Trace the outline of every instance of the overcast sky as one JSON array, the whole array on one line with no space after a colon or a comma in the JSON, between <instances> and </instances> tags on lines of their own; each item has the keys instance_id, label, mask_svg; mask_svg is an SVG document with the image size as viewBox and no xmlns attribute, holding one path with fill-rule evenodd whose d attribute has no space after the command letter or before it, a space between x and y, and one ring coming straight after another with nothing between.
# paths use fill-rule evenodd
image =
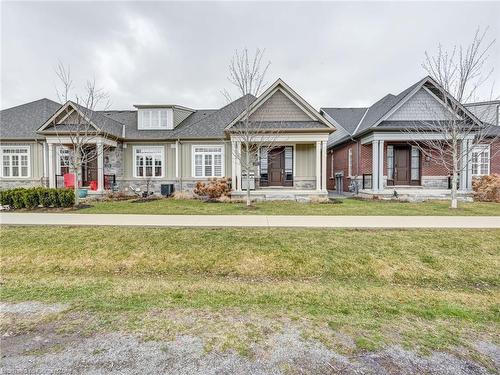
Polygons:
<instances>
[{"instance_id":1,"label":"overcast sky","mask_svg":"<svg viewBox=\"0 0 500 375\"><path fill-rule=\"evenodd\" d=\"M426 50L435 51L439 42L449 47L455 44L468 44L478 26L490 26L489 37L499 40L490 54L490 65L496 67L497 92L500 85L500 2L441 2L437 3L411 2L386 3L364 2L295 2L289 3L231 2L1 2L1 107L5 108L44 97L57 100L55 87L57 83L54 71L59 60L70 66L76 89L92 76L110 94L112 109L128 109L138 103L179 104L194 108L216 108L226 104L221 90L231 87L226 78L228 63L236 48L266 48L266 57L272 63L268 75L269 83L280 77L316 108L332 106L368 106L388 93L397 93L426 75L421 66Z\"/></svg>"}]
</instances>

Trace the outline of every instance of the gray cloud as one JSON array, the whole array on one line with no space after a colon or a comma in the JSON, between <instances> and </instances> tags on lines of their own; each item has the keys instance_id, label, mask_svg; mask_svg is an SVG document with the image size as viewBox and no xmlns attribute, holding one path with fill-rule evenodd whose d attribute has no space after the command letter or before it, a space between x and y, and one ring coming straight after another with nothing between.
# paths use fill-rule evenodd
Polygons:
<instances>
[{"instance_id":1,"label":"gray cloud","mask_svg":"<svg viewBox=\"0 0 500 375\"><path fill-rule=\"evenodd\" d=\"M227 80L227 65L235 49L260 47L266 49L266 56L272 63L268 77L270 82L280 76L314 106L362 106L371 104L389 92L397 93L425 75L421 65L425 50L434 51L439 41L446 46L468 43L477 26L490 26L489 37L499 39L500 3L405 2L399 3L353 2L232 3L226 2L98 2L2 2L1 50L2 108L45 97L56 99L55 90L56 80L54 69L59 60L70 65L76 88L81 87L86 79L93 77L111 94L112 108L127 109L138 103L173 103L198 108L213 108L226 104L220 90L231 87ZM500 47L497 43L491 52L490 66L500 66Z\"/></svg>"}]
</instances>

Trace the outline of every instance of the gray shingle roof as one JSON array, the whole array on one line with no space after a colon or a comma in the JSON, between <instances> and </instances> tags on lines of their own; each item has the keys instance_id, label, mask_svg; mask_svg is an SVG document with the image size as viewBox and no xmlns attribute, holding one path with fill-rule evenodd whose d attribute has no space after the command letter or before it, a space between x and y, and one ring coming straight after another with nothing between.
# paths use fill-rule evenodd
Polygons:
<instances>
[{"instance_id":1,"label":"gray shingle roof","mask_svg":"<svg viewBox=\"0 0 500 375\"><path fill-rule=\"evenodd\" d=\"M17 106L0 111L0 138L5 139L35 139L40 137L35 131L54 114L62 105L49 99L44 98L39 100Z\"/></svg>"},{"instance_id":2,"label":"gray shingle roof","mask_svg":"<svg viewBox=\"0 0 500 375\"><path fill-rule=\"evenodd\" d=\"M351 135L355 132L354 131L368 108L364 107L362 108L321 108L322 111L326 113L336 121L340 125Z\"/></svg>"},{"instance_id":3,"label":"gray shingle roof","mask_svg":"<svg viewBox=\"0 0 500 375\"><path fill-rule=\"evenodd\" d=\"M198 110L190 115L173 130L138 130L137 117L137 111L106 111L100 112L105 116L115 120L125 125L125 139L130 140L171 140L180 138L185 139L189 138L193 139L204 138L224 138L224 128L246 108L245 100L253 101L256 97L248 96L242 97L217 110L212 109Z\"/></svg>"},{"instance_id":4,"label":"gray shingle roof","mask_svg":"<svg viewBox=\"0 0 500 375\"><path fill-rule=\"evenodd\" d=\"M104 132L109 134L118 138L122 137L123 128L123 124L111 118L104 115L99 111L91 110L83 106L73 102L70 102L75 106L86 116L100 129Z\"/></svg>"}]
</instances>

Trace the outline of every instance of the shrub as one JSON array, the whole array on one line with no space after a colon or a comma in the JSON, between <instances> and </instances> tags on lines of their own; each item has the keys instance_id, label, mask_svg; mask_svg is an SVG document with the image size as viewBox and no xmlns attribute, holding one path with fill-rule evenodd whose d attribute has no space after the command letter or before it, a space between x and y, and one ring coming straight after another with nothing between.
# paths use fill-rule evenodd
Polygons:
<instances>
[{"instance_id":1,"label":"shrub","mask_svg":"<svg viewBox=\"0 0 500 375\"><path fill-rule=\"evenodd\" d=\"M38 201L41 206L46 207L50 207L50 197L49 190L51 189L45 188L38 188L37 191L38 197Z\"/></svg>"},{"instance_id":2,"label":"shrub","mask_svg":"<svg viewBox=\"0 0 500 375\"><path fill-rule=\"evenodd\" d=\"M16 209L24 208L24 200L23 198L25 189L17 189L13 191L12 192L12 207Z\"/></svg>"},{"instance_id":3,"label":"shrub","mask_svg":"<svg viewBox=\"0 0 500 375\"><path fill-rule=\"evenodd\" d=\"M194 193L199 196L209 198L207 199L213 200L219 198L224 195L228 195L230 192L230 188L228 180L224 178L217 179L209 180L207 183L199 181L195 186Z\"/></svg>"},{"instance_id":4,"label":"shrub","mask_svg":"<svg viewBox=\"0 0 500 375\"><path fill-rule=\"evenodd\" d=\"M58 189L58 193L59 203L61 207L70 207L74 205L75 199L74 190L70 189Z\"/></svg>"},{"instance_id":5,"label":"shrub","mask_svg":"<svg viewBox=\"0 0 500 375\"><path fill-rule=\"evenodd\" d=\"M474 196L475 200L481 201L494 202L500 202L500 174L494 174L492 175L484 176L477 178L473 180L473 188Z\"/></svg>"},{"instance_id":6,"label":"shrub","mask_svg":"<svg viewBox=\"0 0 500 375\"><path fill-rule=\"evenodd\" d=\"M24 207L31 209L37 208L39 204L38 193L38 188L30 188L32 189L27 189L22 192L22 196L23 202Z\"/></svg>"}]
</instances>

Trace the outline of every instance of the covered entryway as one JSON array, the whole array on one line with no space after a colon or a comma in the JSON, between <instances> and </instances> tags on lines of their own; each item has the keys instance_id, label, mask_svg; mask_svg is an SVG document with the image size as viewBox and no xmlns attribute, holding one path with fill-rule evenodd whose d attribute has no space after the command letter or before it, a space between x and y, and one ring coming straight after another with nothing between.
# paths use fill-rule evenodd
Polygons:
<instances>
[{"instance_id":1,"label":"covered entryway","mask_svg":"<svg viewBox=\"0 0 500 375\"><path fill-rule=\"evenodd\" d=\"M394 146L394 173L393 171L395 185L410 185L410 174L411 170L410 163L410 156L411 148L408 146Z\"/></svg>"},{"instance_id":2,"label":"covered entryway","mask_svg":"<svg viewBox=\"0 0 500 375\"><path fill-rule=\"evenodd\" d=\"M268 169L269 177L268 186L284 186L285 164L285 147L277 147L270 150L268 154Z\"/></svg>"}]
</instances>

